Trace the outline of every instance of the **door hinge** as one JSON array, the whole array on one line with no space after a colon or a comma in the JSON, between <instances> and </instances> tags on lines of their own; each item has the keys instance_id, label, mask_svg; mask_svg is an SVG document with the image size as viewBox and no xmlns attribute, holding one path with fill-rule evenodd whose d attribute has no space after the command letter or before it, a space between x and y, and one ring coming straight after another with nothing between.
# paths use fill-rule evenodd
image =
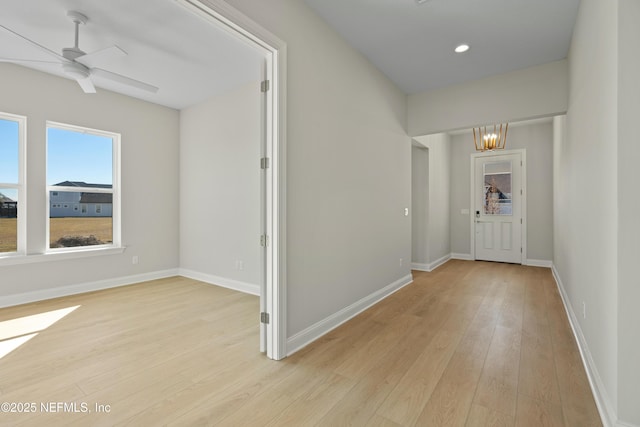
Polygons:
<instances>
[{"instance_id":1,"label":"door hinge","mask_svg":"<svg viewBox=\"0 0 640 427\"><path fill-rule=\"evenodd\" d=\"M523 251L522 246L521 248L521 254Z\"/></svg>"},{"instance_id":2,"label":"door hinge","mask_svg":"<svg viewBox=\"0 0 640 427\"><path fill-rule=\"evenodd\" d=\"M523 191L521 188L520 193L522 195L523 195Z\"/></svg>"},{"instance_id":3,"label":"door hinge","mask_svg":"<svg viewBox=\"0 0 640 427\"><path fill-rule=\"evenodd\" d=\"M260 243L262 247L267 247L268 245L268 236L265 234L264 234L260 236Z\"/></svg>"},{"instance_id":4,"label":"door hinge","mask_svg":"<svg viewBox=\"0 0 640 427\"><path fill-rule=\"evenodd\" d=\"M520 165L523 166L523 162L521 159Z\"/></svg>"},{"instance_id":5,"label":"door hinge","mask_svg":"<svg viewBox=\"0 0 640 427\"><path fill-rule=\"evenodd\" d=\"M521 217L520 222L522 225L523 223L523 221Z\"/></svg>"},{"instance_id":6,"label":"door hinge","mask_svg":"<svg viewBox=\"0 0 640 427\"><path fill-rule=\"evenodd\" d=\"M268 157L264 157L260 159L260 165L261 169L266 169L270 167L270 160Z\"/></svg>"},{"instance_id":7,"label":"door hinge","mask_svg":"<svg viewBox=\"0 0 640 427\"><path fill-rule=\"evenodd\" d=\"M261 82L260 89L261 87L261 92L267 92L270 88L270 81L268 80L264 80Z\"/></svg>"},{"instance_id":8,"label":"door hinge","mask_svg":"<svg viewBox=\"0 0 640 427\"><path fill-rule=\"evenodd\" d=\"M261 312L260 315L260 322L264 324L269 324L270 322L269 313L263 312Z\"/></svg>"}]
</instances>

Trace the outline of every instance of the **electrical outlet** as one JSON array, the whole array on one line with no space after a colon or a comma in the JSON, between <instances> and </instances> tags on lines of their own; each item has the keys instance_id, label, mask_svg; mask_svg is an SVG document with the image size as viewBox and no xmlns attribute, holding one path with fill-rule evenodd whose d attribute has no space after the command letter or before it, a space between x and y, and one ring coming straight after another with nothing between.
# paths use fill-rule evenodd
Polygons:
<instances>
[{"instance_id":1,"label":"electrical outlet","mask_svg":"<svg viewBox=\"0 0 640 427\"><path fill-rule=\"evenodd\" d=\"M132 256L132 263L133 265L137 265L139 262L139 257L137 255L133 255L135 256Z\"/></svg>"},{"instance_id":2,"label":"electrical outlet","mask_svg":"<svg viewBox=\"0 0 640 427\"><path fill-rule=\"evenodd\" d=\"M586 304L583 300L582 307L583 315L583 319L586 319Z\"/></svg>"}]
</instances>

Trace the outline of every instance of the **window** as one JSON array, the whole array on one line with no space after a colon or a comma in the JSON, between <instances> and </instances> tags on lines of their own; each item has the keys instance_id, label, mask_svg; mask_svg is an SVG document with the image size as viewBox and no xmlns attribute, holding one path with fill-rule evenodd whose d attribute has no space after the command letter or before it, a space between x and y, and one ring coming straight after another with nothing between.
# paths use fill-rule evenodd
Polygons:
<instances>
[{"instance_id":1,"label":"window","mask_svg":"<svg viewBox=\"0 0 640 427\"><path fill-rule=\"evenodd\" d=\"M511 161L506 161L502 162L484 163L484 215L512 215L512 168Z\"/></svg>"},{"instance_id":2,"label":"window","mask_svg":"<svg viewBox=\"0 0 640 427\"><path fill-rule=\"evenodd\" d=\"M26 211L24 207L25 195L25 164L24 157L26 140L25 136L26 126L26 117L5 113L0 113L0 254L17 253L24 253L26 240Z\"/></svg>"},{"instance_id":3,"label":"window","mask_svg":"<svg viewBox=\"0 0 640 427\"><path fill-rule=\"evenodd\" d=\"M49 198L48 203L48 248L55 251L61 248L97 246L101 245L120 246L119 190L119 157L120 135L109 132L56 123L47 122L47 182ZM63 206L67 209L54 209ZM56 203L52 202L55 197Z\"/></svg>"}]
</instances>

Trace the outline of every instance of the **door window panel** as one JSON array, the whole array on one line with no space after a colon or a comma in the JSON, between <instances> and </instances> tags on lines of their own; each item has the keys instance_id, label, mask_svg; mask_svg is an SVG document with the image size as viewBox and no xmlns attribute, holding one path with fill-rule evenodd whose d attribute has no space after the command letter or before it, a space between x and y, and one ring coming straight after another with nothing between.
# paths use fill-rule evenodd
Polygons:
<instances>
[{"instance_id":1,"label":"door window panel","mask_svg":"<svg viewBox=\"0 0 640 427\"><path fill-rule=\"evenodd\" d=\"M512 161L502 161L498 162L485 163L483 167L483 174L484 196L483 205L484 215L512 215Z\"/></svg>"}]
</instances>

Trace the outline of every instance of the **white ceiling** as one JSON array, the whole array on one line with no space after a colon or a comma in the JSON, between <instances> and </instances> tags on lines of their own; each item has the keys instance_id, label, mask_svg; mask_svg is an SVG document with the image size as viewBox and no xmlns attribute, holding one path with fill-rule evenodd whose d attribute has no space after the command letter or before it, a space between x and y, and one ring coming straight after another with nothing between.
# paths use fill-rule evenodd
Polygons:
<instances>
[{"instance_id":1,"label":"white ceiling","mask_svg":"<svg viewBox=\"0 0 640 427\"><path fill-rule=\"evenodd\" d=\"M407 93L415 93L566 58L579 0L428 0L420 5L414 0L301 0L310 5L340 34ZM68 10L78 10L89 17L89 23L80 27L80 48L88 53L116 44L129 54L124 57L108 58L95 66L158 86L158 94L152 94L95 78L96 87L111 90L177 109L192 105L231 88L260 79L260 53L182 7L174 0L2 0L0 23L56 52L73 45L73 24L66 15ZM51 60L48 55L0 29L0 57ZM63 76L61 65L32 64L32 68ZM466 54L453 54L454 47L463 42L470 44L472 49Z\"/></svg>"},{"instance_id":2,"label":"white ceiling","mask_svg":"<svg viewBox=\"0 0 640 427\"><path fill-rule=\"evenodd\" d=\"M95 66L151 84L160 88L156 95L95 78L94 82L97 87L121 93L180 110L231 88L260 79L262 54L186 9L173 0L3 0L0 9L0 24L56 52L74 45L74 25L66 15L68 10L76 10L88 16L88 24L80 26L80 48L89 53L115 44L127 52L127 56L105 58ZM51 60L50 56L0 28L0 57ZM34 64L29 67L64 77L60 64Z\"/></svg>"},{"instance_id":3,"label":"white ceiling","mask_svg":"<svg viewBox=\"0 0 640 427\"><path fill-rule=\"evenodd\" d=\"M353 46L362 53L404 91L411 94L563 59L567 56L578 7L580 0L428 0L420 5L414 0L304 0ZM454 54L453 49L460 43L468 43L472 49L465 54Z\"/></svg>"}]
</instances>

